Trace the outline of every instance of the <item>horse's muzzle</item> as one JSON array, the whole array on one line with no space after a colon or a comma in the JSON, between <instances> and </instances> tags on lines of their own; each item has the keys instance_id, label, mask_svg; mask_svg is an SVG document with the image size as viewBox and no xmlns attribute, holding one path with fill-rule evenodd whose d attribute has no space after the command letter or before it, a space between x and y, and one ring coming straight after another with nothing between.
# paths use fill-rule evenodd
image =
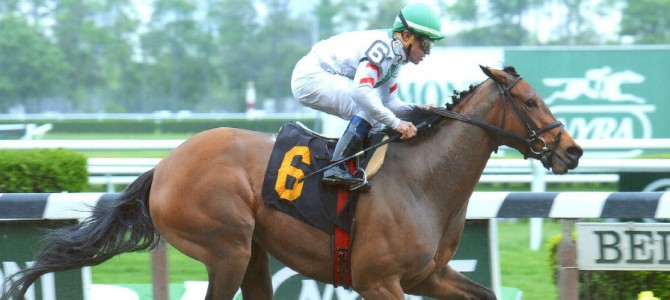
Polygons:
<instances>
[{"instance_id":1,"label":"horse's muzzle","mask_svg":"<svg viewBox=\"0 0 670 300\"><path fill-rule=\"evenodd\" d=\"M565 154L568 159L568 168L571 170L575 169L578 165L579 161L583 154L583 150L580 146L576 145L573 145L567 149Z\"/></svg>"},{"instance_id":2,"label":"horse's muzzle","mask_svg":"<svg viewBox=\"0 0 670 300\"><path fill-rule=\"evenodd\" d=\"M575 169L579 165L579 160L583 154L583 151L581 147L575 144L568 147L564 152L558 151L548 151L543 154L540 160L545 168L551 169L554 174L564 174L571 170Z\"/></svg>"}]
</instances>

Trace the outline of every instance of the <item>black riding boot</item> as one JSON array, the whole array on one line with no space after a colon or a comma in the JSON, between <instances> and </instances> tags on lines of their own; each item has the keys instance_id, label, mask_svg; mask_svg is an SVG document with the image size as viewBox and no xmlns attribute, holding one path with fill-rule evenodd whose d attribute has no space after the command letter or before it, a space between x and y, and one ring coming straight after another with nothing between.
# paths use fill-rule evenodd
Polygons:
<instances>
[{"instance_id":1,"label":"black riding boot","mask_svg":"<svg viewBox=\"0 0 670 300\"><path fill-rule=\"evenodd\" d=\"M355 186L363 184L366 181L362 178L358 178L352 175L348 170L348 162L345 162L332 167L324 172L324 176L322 180L322 184L350 189ZM351 131L346 131L337 143L335 150L331 159L331 163L350 156L361 150L363 141Z\"/></svg>"}]
</instances>

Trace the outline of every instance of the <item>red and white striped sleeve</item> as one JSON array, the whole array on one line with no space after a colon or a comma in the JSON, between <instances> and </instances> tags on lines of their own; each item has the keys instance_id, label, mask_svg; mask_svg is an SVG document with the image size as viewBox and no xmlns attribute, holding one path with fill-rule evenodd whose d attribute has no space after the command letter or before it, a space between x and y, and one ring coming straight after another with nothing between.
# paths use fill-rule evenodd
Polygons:
<instances>
[{"instance_id":1,"label":"red and white striped sleeve","mask_svg":"<svg viewBox=\"0 0 670 300\"><path fill-rule=\"evenodd\" d=\"M398 92L398 85L397 78L393 77L379 87L382 103L393 112L396 114L401 111L406 110L411 110L414 105L410 103L404 101L399 97Z\"/></svg>"},{"instance_id":2,"label":"red and white striped sleeve","mask_svg":"<svg viewBox=\"0 0 670 300\"><path fill-rule=\"evenodd\" d=\"M363 109L366 113L377 121L382 123L391 128L395 129L398 125L400 121L390 109L384 106L379 92L375 86L382 78L382 71L378 66L367 60L363 60L359 64L354 77L354 86L352 92L352 96L355 103ZM388 85L383 83L382 87Z\"/></svg>"}]
</instances>

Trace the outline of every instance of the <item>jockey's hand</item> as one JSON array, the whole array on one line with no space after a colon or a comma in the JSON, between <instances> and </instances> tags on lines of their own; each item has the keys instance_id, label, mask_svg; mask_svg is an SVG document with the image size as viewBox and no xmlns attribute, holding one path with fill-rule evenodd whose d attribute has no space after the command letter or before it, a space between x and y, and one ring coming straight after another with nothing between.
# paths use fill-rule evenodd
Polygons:
<instances>
[{"instance_id":1,"label":"jockey's hand","mask_svg":"<svg viewBox=\"0 0 670 300\"><path fill-rule=\"evenodd\" d=\"M417 128L415 127L413 123L401 120L397 127L394 129L398 132L402 134L401 139L403 140L408 139L414 137L417 133Z\"/></svg>"},{"instance_id":2,"label":"jockey's hand","mask_svg":"<svg viewBox=\"0 0 670 300\"><path fill-rule=\"evenodd\" d=\"M427 103L429 104L421 105L417 105L418 108L425 110L429 110L434 107L435 107L435 104L433 103Z\"/></svg>"}]
</instances>

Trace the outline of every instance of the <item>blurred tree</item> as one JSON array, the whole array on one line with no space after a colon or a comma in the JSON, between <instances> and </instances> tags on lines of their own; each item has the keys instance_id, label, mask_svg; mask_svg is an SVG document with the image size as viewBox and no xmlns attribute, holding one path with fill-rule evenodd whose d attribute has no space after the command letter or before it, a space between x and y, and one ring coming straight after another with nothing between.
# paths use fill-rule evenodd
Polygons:
<instances>
[{"instance_id":1,"label":"blurred tree","mask_svg":"<svg viewBox=\"0 0 670 300\"><path fill-rule=\"evenodd\" d=\"M595 17L610 16L616 9L616 2L619 0L603 0L595 1L573 0L561 0L556 3L563 6L567 12L563 21L555 30L556 34L546 43L552 45L594 45L606 43L608 42L607 38L598 34L595 29Z\"/></svg>"},{"instance_id":2,"label":"blurred tree","mask_svg":"<svg viewBox=\"0 0 670 300\"><path fill-rule=\"evenodd\" d=\"M15 12L19 11L18 9L20 1L22 0L3 0L5 1L0 1L0 14L4 16L5 15L10 15ZM19 16L14 16L17 17Z\"/></svg>"},{"instance_id":3,"label":"blurred tree","mask_svg":"<svg viewBox=\"0 0 670 300\"><path fill-rule=\"evenodd\" d=\"M206 103L218 89L212 88L221 82L220 73L216 62L217 50L216 27L221 18L216 13L216 8L219 4L216 0L195 2L188 0L156 0L154 4L152 17L148 25L148 32L142 35L143 67L147 76L144 80L150 88L144 93L154 105L151 109L184 110L191 110Z\"/></svg>"},{"instance_id":4,"label":"blurred tree","mask_svg":"<svg viewBox=\"0 0 670 300\"><path fill-rule=\"evenodd\" d=\"M465 23L467 27L451 39L450 44L456 44L472 46L509 45L524 45L529 39L530 31L522 25L527 12L533 7L534 3L530 0L489 0L489 9L487 13L479 9L479 2L474 0L457 0L454 4L447 6L446 10L454 19Z\"/></svg>"},{"instance_id":5,"label":"blurred tree","mask_svg":"<svg viewBox=\"0 0 670 300\"><path fill-rule=\"evenodd\" d=\"M391 28L398 13L405 5L407 1L401 0L386 0L378 2L378 8L374 10L374 14L370 16L370 20L368 22L368 29L386 29Z\"/></svg>"},{"instance_id":6,"label":"blurred tree","mask_svg":"<svg viewBox=\"0 0 670 300\"><path fill-rule=\"evenodd\" d=\"M365 29L369 28L369 20L373 17L374 12L377 8L375 2L363 0L338 0L337 9L333 17L333 35L348 31Z\"/></svg>"},{"instance_id":7,"label":"blurred tree","mask_svg":"<svg viewBox=\"0 0 670 300\"><path fill-rule=\"evenodd\" d=\"M126 13L131 5L130 0L62 0L56 2L51 10L44 16L44 20L51 19L53 24L49 28L62 51L67 62L71 67L68 74L64 74L68 98L74 101L79 109L86 112L103 112L108 101L133 98L127 91L135 72L132 61L133 49L130 41L131 37L137 29L138 21L136 17Z\"/></svg>"},{"instance_id":8,"label":"blurred tree","mask_svg":"<svg viewBox=\"0 0 670 300\"><path fill-rule=\"evenodd\" d=\"M337 13L339 9L338 5L334 4L332 0L320 0L319 3L315 9L315 14L318 22L317 29L316 37L309 42L314 43L319 40L327 38L333 36L335 31L334 30L333 18Z\"/></svg>"},{"instance_id":9,"label":"blurred tree","mask_svg":"<svg viewBox=\"0 0 670 300\"><path fill-rule=\"evenodd\" d=\"M198 95L192 94L193 90L189 90L188 85L195 84L199 81L197 69L198 62L191 56L199 50L198 45L192 43L197 29L193 15L197 7L192 1L184 0L156 0L154 4L153 14L149 24L150 30L143 40L143 46L149 60L148 71L148 81L150 88L151 102L155 104L162 103L161 109L174 110L180 109L180 106L188 107L185 102L189 102Z\"/></svg>"},{"instance_id":10,"label":"blurred tree","mask_svg":"<svg viewBox=\"0 0 670 300\"><path fill-rule=\"evenodd\" d=\"M29 25L26 21L12 16L5 16L0 19L0 109L4 110L13 105L21 103L26 104L28 100L39 101L43 98L60 96L64 91L60 88L69 71L68 66L65 62L63 54L59 48L54 45L34 26Z\"/></svg>"},{"instance_id":11,"label":"blurred tree","mask_svg":"<svg viewBox=\"0 0 670 300\"><path fill-rule=\"evenodd\" d=\"M502 44L520 45L521 44L528 40L528 30L523 27L523 23L526 12L531 9L533 3L529 0L489 0L491 6L490 11L495 24L492 28L492 34L496 36Z\"/></svg>"},{"instance_id":12,"label":"blurred tree","mask_svg":"<svg viewBox=\"0 0 670 300\"><path fill-rule=\"evenodd\" d=\"M104 52L99 53L102 67L101 71L105 82L100 92L103 104L97 107L92 107L90 111L105 111L118 112L137 111L142 108L140 89L141 83L136 55L136 47L133 43L136 39L136 33L140 24L139 16L131 14L126 10L131 7L130 0L107 0L102 2L96 18L100 19L99 25L103 32L96 37Z\"/></svg>"},{"instance_id":13,"label":"blurred tree","mask_svg":"<svg viewBox=\"0 0 670 300\"><path fill-rule=\"evenodd\" d=\"M228 88L225 74L220 66L222 65L221 45L219 37L219 25L224 18L224 7L221 0L203 0L204 6L205 16L200 26L203 33L199 42L202 46L202 55L201 59L205 65L202 71L202 80L204 83L202 96L194 108L197 111L213 111L225 109L231 105L226 105L225 101L228 97Z\"/></svg>"},{"instance_id":14,"label":"blurred tree","mask_svg":"<svg viewBox=\"0 0 670 300\"><path fill-rule=\"evenodd\" d=\"M389 28L405 0L382 0L375 2L364 0L321 0L296 8L293 0L155 0L150 3L152 14L148 20L136 13L137 1L131 0L0 0L0 20L4 29L0 34L0 50L3 72L0 77L1 110L14 102L59 97L73 100L78 111L148 112L155 110L242 111L244 107L244 92L248 81L255 81L260 105L263 98L281 98L290 96L290 76L294 65L317 41L345 31ZM620 34L631 37L636 43L669 43L670 37L667 12L670 4L660 0L601 0L595 1L573 0L486 0L486 7L476 0L457 0L452 2L436 1L444 18L459 25L462 31L446 39L444 44L473 46L539 44L538 31L529 21L532 16L539 20L557 11L564 11L560 24L551 31L547 44L601 44L609 41L596 33L593 16L608 16L618 9L624 9ZM36 71L41 73L29 76L33 83L6 79Z\"/></svg>"},{"instance_id":15,"label":"blurred tree","mask_svg":"<svg viewBox=\"0 0 670 300\"><path fill-rule=\"evenodd\" d=\"M295 19L290 15L289 0L269 0L265 2L268 9L267 22L260 30L256 38L258 45L249 53L255 64L254 68L257 72L253 77L255 82L259 99L291 97L290 81L293 68L299 59L308 52L311 45L305 43L295 37L306 36L310 34L308 22L303 22L306 18Z\"/></svg>"},{"instance_id":16,"label":"blurred tree","mask_svg":"<svg viewBox=\"0 0 670 300\"><path fill-rule=\"evenodd\" d=\"M449 16L462 25L463 29L453 37L448 38L449 43L468 46L481 45L537 45L543 43L555 45L580 45L601 44L609 42L606 38L597 34L595 28L596 17L611 15L618 8L617 4L618 0L601 0L595 1L573 0L555 0L551 1L531 0L488 0L489 10L484 12L480 6L481 2L474 0L458 0L445 8ZM554 18L558 20L557 25L550 29L552 33L547 40L541 42L539 35L539 25L545 18ZM558 11L566 13L557 14Z\"/></svg>"},{"instance_id":17,"label":"blurred tree","mask_svg":"<svg viewBox=\"0 0 670 300\"><path fill-rule=\"evenodd\" d=\"M670 43L670 1L664 0L625 0L626 5L623 11L622 16L620 36L631 36L636 44L655 44Z\"/></svg>"},{"instance_id":18,"label":"blurred tree","mask_svg":"<svg viewBox=\"0 0 670 300\"><path fill-rule=\"evenodd\" d=\"M460 21L464 23L470 27L477 27L479 22L480 17L479 12L477 0L460 0L449 6L446 6L444 10L447 12L447 15L456 21Z\"/></svg>"},{"instance_id":19,"label":"blurred tree","mask_svg":"<svg viewBox=\"0 0 670 300\"><path fill-rule=\"evenodd\" d=\"M212 6L212 18L215 25L216 43L216 50L213 54L217 61L216 65L222 79L221 83L217 86L219 98L222 105L219 109L231 111L243 111L245 107L244 94L247 82L257 80L256 75L261 66L252 53L263 47L270 47L268 40L261 40L257 38L260 28L259 17L252 3L246 0L223 0Z\"/></svg>"},{"instance_id":20,"label":"blurred tree","mask_svg":"<svg viewBox=\"0 0 670 300\"><path fill-rule=\"evenodd\" d=\"M58 2L54 8L52 16L55 20L52 29L58 44L65 56L65 60L72 66L68 74L64 74L67 97L72 100L81 107L86 107L85 111L96 110L101 110L102 100L101 91L106 83L103 72L104 53L106 53L106 44L104 40L108 35L107 31L96 23L102 19L96 19L96 12L101 4L91 0L80 1L72 0L64 0Z\"/></svg>"}]
</instances>

